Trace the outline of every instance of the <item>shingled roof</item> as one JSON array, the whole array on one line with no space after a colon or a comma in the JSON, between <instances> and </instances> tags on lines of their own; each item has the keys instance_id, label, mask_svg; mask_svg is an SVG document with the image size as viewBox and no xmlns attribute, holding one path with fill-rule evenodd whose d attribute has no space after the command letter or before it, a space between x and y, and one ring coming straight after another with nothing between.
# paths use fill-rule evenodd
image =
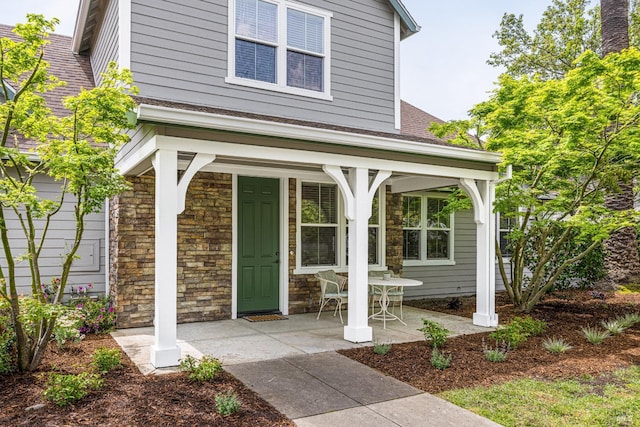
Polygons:
<instances>
[{"instance_id":1,"label":"shingled roof","mask_svg":"<svg viewBox=\"0 0 640 427\"><path fill-rule=\"evenodd\" d=\"M44 59L50 64L49 72L68 84L59 87L45 94L45 98L49 106L55 114L61 116L67 113L62 104L62 99L65 97L78 94L81 88L90 89L95 86L89 58L81 55L73 54L71 50L71 37L55 34L50 34L49 39L50 43L45 47L45 52ZM16 41L20 39L14 32L12 32L13 27L0 24L0 38L6 37Z\"/></svg>"},{"instance_id":2,"label":"shingled roof","mask_svg":"<svg viewBox=\"0 0 640 427\"><path fill-rule=\"evenodd\" d=\"M71 51L72 37L55 34L50 34L49 39L50 43L45 48L45 53L44 58L50 65L49 70L50 74L54 75L59 79L68 83L64 86L58 87L51 91L44 94L48 106L55 115L63 116L69 113L63 106L62 103L63 98L78 94L82 88L89 89L94 87L94 82L89 57L75 54ZM0 38L8 38L17 41L21 38L11 31L14 27L0 24ZM33 144L28 141L20 141L21 149L27 149L32 148Z\"/></svg>"},{"instance_id":3,"label":"shingled roof","mask_svg":"<svg viewBox=\"0 0 640 427\"><path fill-rule=\"evenodd\" d=\"M434 134L427 130L432 123L444 123L444 121L404 101L401 101L401 133L404 135L408 135L423 138L433 139L445 141L437 137Z\"/></svg>"}]
</instances>

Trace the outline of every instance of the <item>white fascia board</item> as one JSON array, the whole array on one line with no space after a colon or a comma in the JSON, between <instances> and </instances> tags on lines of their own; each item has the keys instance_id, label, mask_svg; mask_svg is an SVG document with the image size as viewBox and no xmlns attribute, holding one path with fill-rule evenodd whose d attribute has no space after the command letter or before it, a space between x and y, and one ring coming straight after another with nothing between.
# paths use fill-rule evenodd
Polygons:
<instances>
[{"instance_id":1,"label":"white fascia board","mask_svg":"<svg viewBox=\"0 0 640 427\"><path fill-rule=\"evenodd\" d=\"M318 128L314 128L291 124L252 119L247 118L195 111L184 110L160 106L141 104L138 108L138 120L142 121L187 126L292 139L299 139L345 146L392 151L459 160L475 161L485 163L497 164L501 162L501 155L497 153L473 150L463 148L418 142Z\"/></svg>"},{"instance_id":2,"label":"white fascia board","mask_svg":"<svg viewBox=\"0 0 640 427\"><path fill-rule=\"evenodd\" d=\"M88 15L89 7L92 0L80 0L74 30L72 41L72 52L78 55L80 47L85 26Z\"/></svg>"},{"instance_id":3,"label":"white fascia board","mask_svg":"<svg viewBox=\"0 0 640 427\"><path fill-rule=\"evenodd\" d=\"M168 149L188 152L214 154L227 157L257 160L265 160L315 165L330 165L349 168L362 168L397 171L408 174L427 175L439 177L464 178L472 180L493 180L498 178L498 172L408 162L338 154L312 152L301 150L240 144L197 139L156 135L153 139L156 149Z\"/></svg>"},{"instance_id":4,"label":"white fascia board","mask_svg":"<svg viewBox=\"0 0 640 427\"><path fill-rule=\"evenodd\" d=\"M115 166L122 175L126 175L143 161L151 156L157 149L156 140L157 136L154 136L144 143L130 155L116 162Z\"/></svg>"}]
</instances>

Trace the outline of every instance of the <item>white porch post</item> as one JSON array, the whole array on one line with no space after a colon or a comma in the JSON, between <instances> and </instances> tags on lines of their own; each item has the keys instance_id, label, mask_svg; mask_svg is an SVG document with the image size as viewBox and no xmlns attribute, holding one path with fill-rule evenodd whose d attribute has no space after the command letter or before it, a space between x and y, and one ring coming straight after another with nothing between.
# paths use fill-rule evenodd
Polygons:
<instances>
[{"instance_id":1,"label":"white porch post","mask_svg":"<svg viewBox=\"0 0 640 427\"><path fill-rule=\"evenodd\" d=\"M476 237L477 250L476 255L476 311L473 315L473 324L480 326L493 327L498 325L498 316L495 310L495 248L496 230L495 217L493 213L493 206L495 195L495 184L491 181L480 181L477 185L474 180L466 179L461 179L461 185L471 198L474 208L474 215L477 226Z\"/></svg>"},{"instance_id":2,"label":"white porch post","mask_svg":"<svg viewBox=\"0 0 640 427\"><path fill-rule=\"evenodd\" d=\"M177 365L182 352L177 345L177 212L178 202L177 179L177 151L161 149L154 154L152 160L155 171L155 309L154 325L155 340L150 353L151 364L157 368Z\"/></svg>"},{"instance_id":3,"label":"white porch post","mask_svg":"<svg viewBox=\"0 0 640 427\"><path fill-rule=\"evenodd\" d=\"M371 183L369 179L369 170L365 168L350 168L347 181L341 167L324 165L323 170L332 177L339 187L345 203L345 215L349 221L349 259L348 276L349 280L348 295L348 321L344 329L344 339L353 342L362 342L373 341L372 329L368 324L368 222L372 213L371 206L373 198L378 187L391 175L391 171L379 171Z\"/></svg>"}]
</instances>

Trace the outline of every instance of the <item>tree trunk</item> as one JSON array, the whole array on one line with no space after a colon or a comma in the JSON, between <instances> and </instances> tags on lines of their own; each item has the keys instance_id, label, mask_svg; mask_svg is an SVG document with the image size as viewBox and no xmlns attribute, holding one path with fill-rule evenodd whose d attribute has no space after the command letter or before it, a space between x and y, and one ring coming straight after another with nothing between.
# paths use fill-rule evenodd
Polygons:
<instances>
[{"instance_id":1,"label":"tree trunk","mask_svg":"<svg viewBox=\"0 0 640 427\"><path fill-rule=\"evenodd\" d=\"M626 227L612 234L609 239L604 242L606 274L603 284L608 287L614 287L618 284L631 281L640 274L640 258L638 252L638 237L634 227ZM601 0L602 44L603 56L613 52L618 52L629 47L629 26L628 22L629 0ZM634 209L632 178L627 182L619 182L620 192L607 195L605 202L605 207L618 211Z\"/></svg>"}]
</instances>

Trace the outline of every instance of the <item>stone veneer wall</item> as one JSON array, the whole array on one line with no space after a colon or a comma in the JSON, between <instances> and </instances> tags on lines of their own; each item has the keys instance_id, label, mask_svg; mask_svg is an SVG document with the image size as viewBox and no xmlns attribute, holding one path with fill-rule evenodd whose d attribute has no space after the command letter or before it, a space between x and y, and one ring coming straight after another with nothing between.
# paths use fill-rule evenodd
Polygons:
<instances>
[{"instance_id":1,"label":"stone veneer wall","mask_svg":"<svg viewBox=\"0 0 640 427\"><path fill-rule=\"evenodd\" d=\"M391 193L391 187L387 185L386 190L386 265L398 275L402 275L403 261L403 252L402 248L403 242L403 218L402 195L399 193Z\"/></svg>"},{"instance_id":2,"label":"stone veneer wall","mask_svg":"<svg viewBox=\"0 0 640 427\"><path fill-rule=\"evenodd\" d=\"M178 218L178 248L177 307L179 323L231 318L232 214L232 177L228 174L199 172L191 181L187 194L186 209ZM146 326L152 325L154 314L154 250L155 180L153 176L128 178L133 188L112 200L110 228L110 271L111 293L116 303L118 328Z\"/></svg>"}]
</instances>

